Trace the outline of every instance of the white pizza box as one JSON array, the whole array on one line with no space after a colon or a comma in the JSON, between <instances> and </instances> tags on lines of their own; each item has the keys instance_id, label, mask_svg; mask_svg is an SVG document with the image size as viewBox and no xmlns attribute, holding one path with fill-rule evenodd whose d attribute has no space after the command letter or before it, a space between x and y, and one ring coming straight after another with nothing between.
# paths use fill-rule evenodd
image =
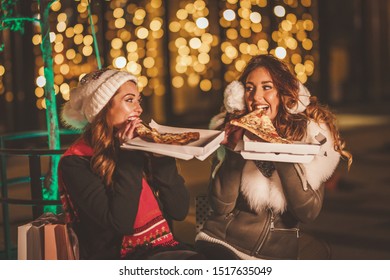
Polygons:
<instances>
[{"instance_id":1,"label":"white pizza box","mask_svg":"<svg viewBox=\"0 0 390 280\"><path fill-rule=\"evenodd\" d=\"M290 144L278 143L260 142L256 141L252 141L245 137L244 136L243 151L253 152L270 153L270 152L275 153L282 153L300 155L315 155L319 153L321 145L320 144L294 143Z\"/></svg>"},{"instance_id":2,"label":"white pizza box","mask_svg":"<svg viewBox=\"0 0 390 280\"><path fill-rule=\"evenodd\" d=\"M307 163L311 162L314 158L315 155L290 154L284 153L270 153L250 152L242 151L240 152L243 158L250 160L259 160L268 161L281 162L302 163Z\"/></svg>"},{"instance_id":3,"label":"white pizza box","mask_svg":"<svg viewBox=\"0 0 390 280\"><path fill-rule=\"evenodd\" d=\"M178 145L154 143L143 140L139 137L130 140L122 145L120 148L134 150L140 150L159 154L177 158L187 160L194 158L194 157L200 160L204 160L209 156L217 149L224 138L224 131L202 129L186 128L167 126L161 125L152 120L149 125L151 127L156 129L160 133L172 133L195 132L199 132L200 136L198 140L185 145Z\"/></svg>"}]
</instances>

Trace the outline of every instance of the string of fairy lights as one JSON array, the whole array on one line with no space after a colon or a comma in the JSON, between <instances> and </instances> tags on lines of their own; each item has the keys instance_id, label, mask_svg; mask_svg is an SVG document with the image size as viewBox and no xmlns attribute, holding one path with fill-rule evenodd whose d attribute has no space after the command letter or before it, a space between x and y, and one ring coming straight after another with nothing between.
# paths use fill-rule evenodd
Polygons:
<instances>
[{"instance_id":1,"label":"string of fairy lights","mask_svg":"<svg viewBox=\"0 0 390 280\"><path fill-rule=\"evenodd\" d=\"M318 28L316 10L317 0L227 0L216 1L208 0L186 0L169 2L170 10L166 11L164 0L145 0L139 1L113 0L104 2L106 8L99 13L94 8L92 17L98 39L99 48L105 49L104 65L128 71L138 77L140 89L145 96L161 101L168 90L172 91L178 105L176 111L180 113L185 110L185 105L181 106L189 88L200 94L218 92L227 83L237 78L249 60L253 55L271 53L282 59L288 60L293 66L296 75L301 82L306 83L308 79L316 79L315 65L318 60ZM50 19L52 28L50 34L53 50L55 92L64 100L68 100L70 88L75 87L84 74L97 68L92 35L88 17L88 0L56 1L51 7ZM36 105L40 110L45 108L44 88L45 82L42 56L40 48L41 38L39 25L35 25L33 39L36 70L36 83L35 94L37 98ZM2 81L7 69L0 64L0 95L4 95L6 90ZM169 55L169 69L165 69L167 56L164 52L165 36L169 31L169 40L167 48ZM170 71L171 85L165 83L167 71ZM38 4L32 4L32 11L38 15ZM153 108L158 111L159 103ZM164 26L168 26L168 30L164 30ZM8 96L7 101L13 100Z\"/></svg>"}]
</instances>

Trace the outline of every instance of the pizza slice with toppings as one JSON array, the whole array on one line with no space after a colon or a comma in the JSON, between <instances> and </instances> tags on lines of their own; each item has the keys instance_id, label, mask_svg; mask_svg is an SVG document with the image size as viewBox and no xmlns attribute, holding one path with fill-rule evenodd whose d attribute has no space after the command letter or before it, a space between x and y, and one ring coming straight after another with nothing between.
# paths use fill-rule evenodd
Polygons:
<instances>
[{"instance_id":1,"label":"pizza slice with toppings","mask_svg":"<svg viewBox=\"0 0 390 280\"><path fill-rule=\"evenodd\" d=\"M142 123L137 127L136 131L140 138L143 140L150 142L165 144L181 145L185 145L198 140L200 136L199 132L194 132L172 133L160 133L155 129L148 126Z\"/></svg>"},{"instance_id":2,"label":"pizza slice with toppings","mask_svg":"<svg viewBox=\"0 0 390 280\"><path fill-rule=\"evenodd\" d=\"M230 121L231 124L237 126L241 127L247 130L258 137L268 142L275 143L283 143L287 144L292 142L286 139L279 136L269 117L264 114L262 110L256 110L238 119L234 119Z\"/></svg>"}]
</instances>

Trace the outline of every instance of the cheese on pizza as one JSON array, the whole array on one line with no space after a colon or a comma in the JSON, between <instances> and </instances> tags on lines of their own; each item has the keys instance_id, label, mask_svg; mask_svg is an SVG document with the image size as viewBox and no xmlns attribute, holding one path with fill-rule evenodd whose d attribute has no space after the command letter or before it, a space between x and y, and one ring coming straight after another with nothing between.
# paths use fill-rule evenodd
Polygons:
<instances>
[{"instance_id":1,"label":"cheese on pizza","mask_svg":"<svg viewBox=\"0 0 390 280\"><path fill-rule=\"evenodd\" d=\"M137 127L136 131L140 138L146 141L164 144L185 145L194 141L198 140L200 136L199 132L194 132L172 133L159 133L155 128L149 128L145 125L141 123L141 125Z\"/></svg>"},{"instance_id":2,"label":"cheese on pizza","mask_svg":"<svg viewBox=\"0 0 390 280\"><path fill-rule=\"evenodd\" d=\"M253 134L268 142L275 143L290 143L292 142L279 136L269 117L265 115L262 111L257 110L250 113L238 119L231 120L230 123L233 125L241 127L249 131Z\"/></svg>"}]
</instances>

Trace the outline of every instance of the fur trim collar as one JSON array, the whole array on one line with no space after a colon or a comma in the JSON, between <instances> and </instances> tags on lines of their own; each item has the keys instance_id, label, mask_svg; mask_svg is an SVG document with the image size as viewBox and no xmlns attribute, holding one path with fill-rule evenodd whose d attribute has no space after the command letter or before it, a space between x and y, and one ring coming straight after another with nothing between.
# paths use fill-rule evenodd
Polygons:
<instances>
[{"instance_id":1,"label":"fur trim collar","mask_svg":"<svg viewBox=\"0 0 390 280\"><path fill-rule=\"evenodd\" d=\"M267 208L271 208L276 212L282 213L286 210L287 204L286 200L278 173L275 171L269 179L263 176L252 161L247 161L243 169L243 173L241 183L241 192L246 199L251 209L258 213ZM319 143L315 136L319 133L325 136L327 140L321 147L319 154L310 162L302 165L306 178L312 189L317 190L333 173L339 162L340 154L334 150L333 140L330 133L325 124L318 124L314 122L308 122L307 135L303 141L307 143Z\"/></svg>"}]
</instances>

